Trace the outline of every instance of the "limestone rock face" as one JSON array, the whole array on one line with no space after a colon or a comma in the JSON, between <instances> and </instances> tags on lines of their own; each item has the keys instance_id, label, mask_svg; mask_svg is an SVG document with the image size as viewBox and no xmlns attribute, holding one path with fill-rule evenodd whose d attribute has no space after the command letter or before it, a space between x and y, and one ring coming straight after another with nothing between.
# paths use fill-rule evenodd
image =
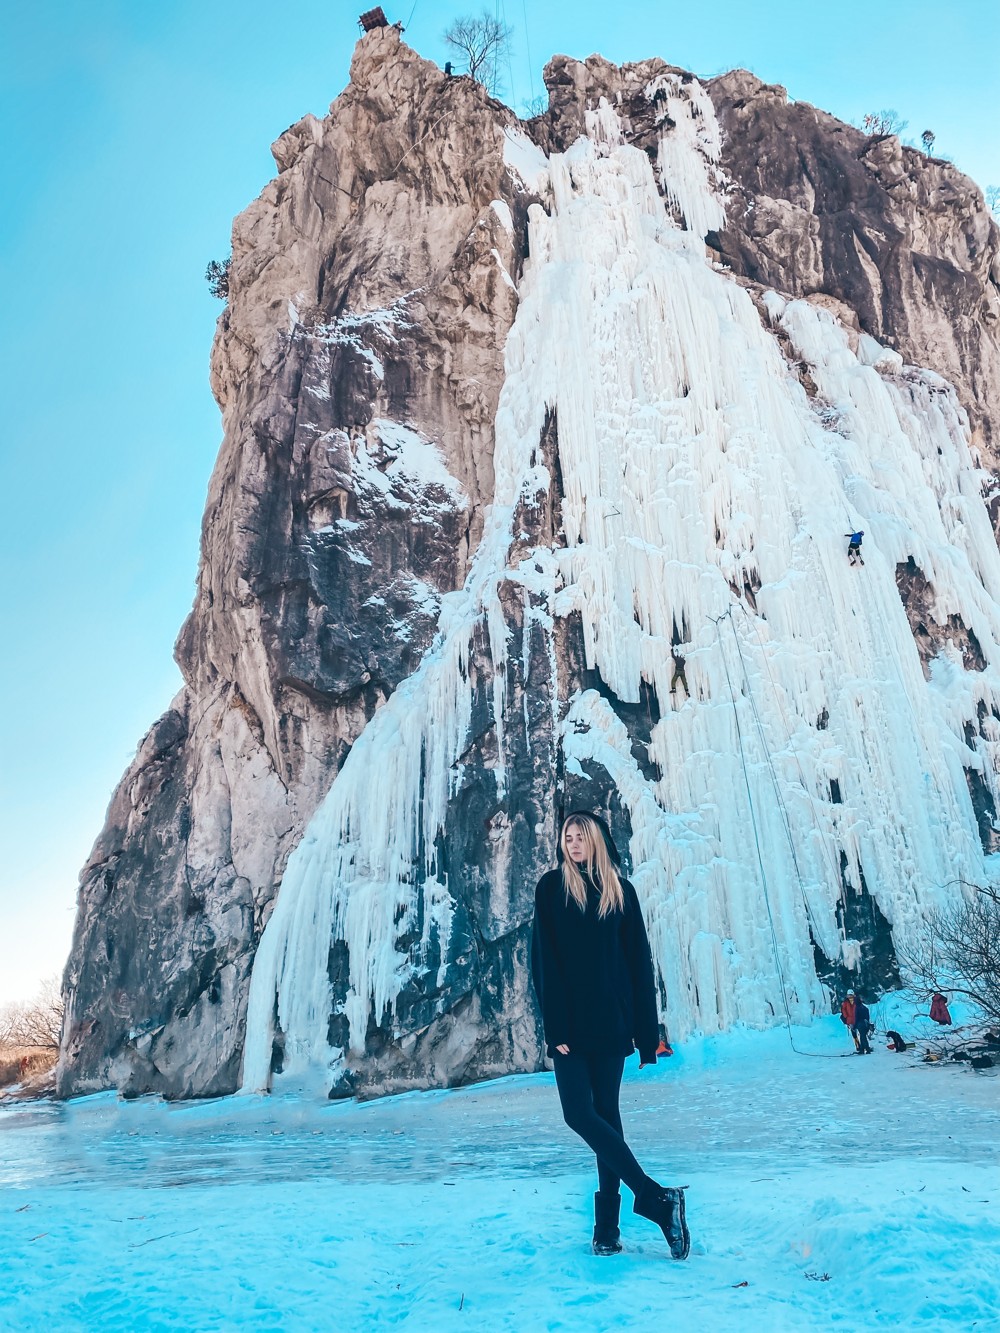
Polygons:
<instances>
[{"instance_id":1,"label":"limestone rock face","mask_svg":"<svg viewBox=\"0 0 1000 1333\"><path fill-rule=\"evenodd\" d=\"M995 405L1000 376L1000 236L977 186L950 164L903 145L896 136L870 136L805 103L790 103L783 88L765 85L744 70L717 77L709 86L723 130L722 166L733 181L727 212L731 225L711 241L734 272L795 295L820 293L839 299L855 311L865 332L900 352L908 363L930 366L957 386L984 443L997 449Z\"/></svg>"},{"instance_id":2,"label":"limestone rock face","mask_svg":"<svg viewBox=\"0 0 1000 1333\"><path fill-rule=\"evenodd\" d=\"M517 119L469 79L450 79L402 45L395 29L383 29L359 42L348 87L322 122L310 115L281 135L273 150L280 174L234 224L230 292L212 352L212 386L223 413L225 436L209 488L195 606L176 643L186 688L143 743L113 799L106 826L82 875L78 928L65 980L69 1007L61 1086L68 1093L110 1085L183 1097L233 1089L238 1078L249 967L286 858L348 750L381 702L413 671L433 637L442 595L461 585L493 489L492 438L505 338L514 313L529 195L503 164L504 129Z\"/></svg>"},{"instance_id":3,"label":"limestone rock face","mask_svg":"<svg viewBox=\"0 0 1000 1333\"><path fill-rule=\"evenodd\" d=\"M703 238L720 279L749 293L817 412L824 408L822 366L810 364L802 330L772 302L805 298L855 358L913 400L933 391L903 369L923 366L955 385L984 468L994 471L1000 379L1000 237L975 186L948 164L857 131L738 70L705 85L658 59L619 68L599 58L549 62L549 112L525 125L469 78L448 78L383 28L359 41L348 86L322 120L307 115L272 145L279 175L234 223L229 303L219 322L210 368L225 434L206 503L196 601L176 644L185 688L140 744L81 878L77 929L64 983L68 1009L58 1086L64 1096L110 1086L183 1098L231 1092L241 1084L251 973L286 870L357 742L446 634L449 599L467 584L501 501L513 514L493 616L473 631L460 673L469 690L469 721L449 772L446 825L420 831L422 858L449 893L397 911L392 995L359 1017L358 944L346 927L319 941L322 1040L339 1053L332 1095L438 1085L539 1067L542 1041L526 968L534 882L551 861L559 816L581 805L605 813L625 850L636 833L636 810L663 778L662 728L685 699L713 693L684 614L649 635L666 665L627 690L596 656L584 592L574 602L565 554L582 536L567 533L562 505L580 496L564 474L558 383L547 390L536 446L537 494L509 496L497 464L498 421L517 411L501 395L520 368L512 339L530 241L552 204L544 155L570 153L583 135L608 155L619 142L646 155L675 222ZM863 866L842 853L845 947L810 918L818 978L890 984L895 971L889 922L870 896ZM981 675L993 659L981 616L935 596L933 563L921 557L918 577L899 577L927 677L952 640ZM991 707L982 705L964 764L984 845L992 842ZM721 582L754 614L763 579L751 556L737 555ZM623 767L584 762L601 718ZM683 160L669 138L678 105L701 139ZM268 1059L277 1074L289 1058L279 996ZM702 195L682 172L698 168L725 212L691 212ZM722 978L729 957L723 941L703 967ZM639 189L628 154L622 157L622 194ZM693 959L716 927L706 919L689 945ZM704 138L716 116L720 153ZM1000 493L983 471L986 502ZM645 614L626 605L629 627Z\"/></svg>"}]
</instances>

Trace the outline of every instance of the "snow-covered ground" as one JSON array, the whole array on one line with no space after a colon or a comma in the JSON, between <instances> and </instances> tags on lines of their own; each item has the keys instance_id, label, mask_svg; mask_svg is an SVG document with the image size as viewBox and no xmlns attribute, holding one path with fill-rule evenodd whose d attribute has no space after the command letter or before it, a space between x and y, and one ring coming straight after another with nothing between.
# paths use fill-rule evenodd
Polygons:
<instances>
[{"instance_id":1,"label":"snow-covered ground","mask_svg":"<svg viewBox=\"0 0 1000 1333\"><path fill-rule=\"evenodd\" d=\"M688 1183L693 1250L687 1264L673 1263L653 1225L623 1209L624 1255L598 1259L590 1254L592 1158L561 1123L552 1075L519 1076L462 1090L412 1094L365 1104L248 1097L175 1106L97 1096L66 1105L18 1105L0 1109L0 1330L348 1330L396 1327L446 1330L761 1330L1000 1329L1000 1167L997 1160L999 1081L963 1066L924 1066L877 1043L872 1058L837 1058L851 1046L837 1019L794 1030L795 1053L786 1032L737 1033L689 1044L651 1072L629 1066L622 1101L627 1134L646 1170L669 1183ZM911 1011L895 1015L912 1033Z\"/></svg>"}]
</instances>

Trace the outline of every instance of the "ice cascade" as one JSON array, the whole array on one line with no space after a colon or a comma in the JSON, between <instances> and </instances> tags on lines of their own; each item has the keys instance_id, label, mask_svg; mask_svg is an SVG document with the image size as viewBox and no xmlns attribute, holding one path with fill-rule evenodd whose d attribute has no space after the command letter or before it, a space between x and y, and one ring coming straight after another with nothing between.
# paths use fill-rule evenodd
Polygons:
<instances>
[{"instance_id":1,"label":"ice cascade","mask_svg":"<svg viewBox=\"0 0 1000 1333\"><path fill-rule=\"evenodd\" d=\"M348 946L350 1047L363 1051L370 1016L387 1012L433 938L443 966L453 903L434 856L471 722L470 656L473 633L485 625L494 669L494 725L513 727L504 689L508 636L498 590L533 567L551 618L580 616L588 662L621 701L637 702L644 682L662 705L649 750L660 777L640 772L624 724L597 691L577 693L557 721L567 766L579 774L605 769L631 818L631 857L673 1033L809 1017L828 1002L815 971L813 944L850 967L857 955L837 913L846 886L864 881L900 940L907 940L956 878L980 879L984 858L965 771L974 768L996 800L1000 725L969 738L969 719L1000 716L1000 562L963 413L950 386L865 339L855 352L836 318L815 304L767 295L760 311L749 293L705 257L704 232L724 225L716 168L719 132L708 96L696 81L647 89L665 124L655 173L646 154L624 143L616 114L606 103L588 117L588 136L548 161L549 209L535 205L495 430L496 495L465 588L444 598L434 647L363 731L291 857L256 956L249 999L243 1089L268 1087L276 1025L283 1035L286 1074L318 1068L329 1082L347 1053L329 1047L331 939ZM940 624L959 612L981 646L984 669L967 671L957 648L938 655L926 679L896 583L896 567L912 557L933 588ZM552 485L538 444L548 412L556 412L565 544L512 558L514 513ZM864 569L847 564L844 533L864 528ZM809 398L781 347L808 365L817 395ZM397 946L421 922L419 945Z\"/></svg>"}]
</instances>

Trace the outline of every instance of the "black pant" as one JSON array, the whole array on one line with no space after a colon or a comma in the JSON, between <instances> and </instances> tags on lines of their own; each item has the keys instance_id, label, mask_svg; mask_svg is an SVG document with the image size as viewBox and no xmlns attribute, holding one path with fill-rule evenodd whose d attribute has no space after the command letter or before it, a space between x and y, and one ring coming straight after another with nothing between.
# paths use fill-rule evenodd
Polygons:
<instances>
[{"instance_id":1,"label":"black pant","mask_svg":"<svg viewBox=\"0 0 1000 1333\"><path fill-rule=\"evenodd\" d=\"M869 1033L871 1029L869 1025L864 1025L852 1027L852 1034L854 1038L856 1047L859 1053L872 1053L868 1038Z\"/></svg>"},{"instance_id":2,"label":"black pant","mask_svg":"<svg viewBox=\"0 0 1000 1333\"><path fill-rule=\"evenodd\" d=\"M565 1122L596 1154L600 1189L602 1193L618 1194L621 1180L635 1193L639 1192L647 1178L624 1139L618 1101L624 1066L624 1057L620 1055L559 1054L554 1055L555 1077Z\"/></svg>"}]
</instances>

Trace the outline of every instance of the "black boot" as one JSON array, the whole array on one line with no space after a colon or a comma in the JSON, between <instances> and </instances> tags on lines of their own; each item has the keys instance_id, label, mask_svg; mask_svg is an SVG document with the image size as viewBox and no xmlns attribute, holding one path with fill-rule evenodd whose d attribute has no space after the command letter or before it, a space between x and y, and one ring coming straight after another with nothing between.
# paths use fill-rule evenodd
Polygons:
<instances>
[{"instance_id":1,"label":"black boot","mask_svg":"<svg viewBox=\"0 0 1000 1333\"><path fill-rule=\"evenodd\" d=\"M599 1191L594 1194L595 1220L592 1247L594 1255L607 1256L620 1253L622 1249L619 1227L620 1204L621 1200L618 1194L609 1194Z\"/></svg>"},{"instance_id":2,"label":"black boot","mask_svg":"<svg viewBox=\"0 0 1000 1333\"><path fill-rule=\"evenodd\" d=\"M667 1241L672 1258L679 1260L687 1259L690 1248L690 1237L686 1221L684 1188L662 1187L648 1177L646 1183L636 1196L633 1208L634 1212L651 1220L660 1227Z\"/></svg>"}]
</instances>

